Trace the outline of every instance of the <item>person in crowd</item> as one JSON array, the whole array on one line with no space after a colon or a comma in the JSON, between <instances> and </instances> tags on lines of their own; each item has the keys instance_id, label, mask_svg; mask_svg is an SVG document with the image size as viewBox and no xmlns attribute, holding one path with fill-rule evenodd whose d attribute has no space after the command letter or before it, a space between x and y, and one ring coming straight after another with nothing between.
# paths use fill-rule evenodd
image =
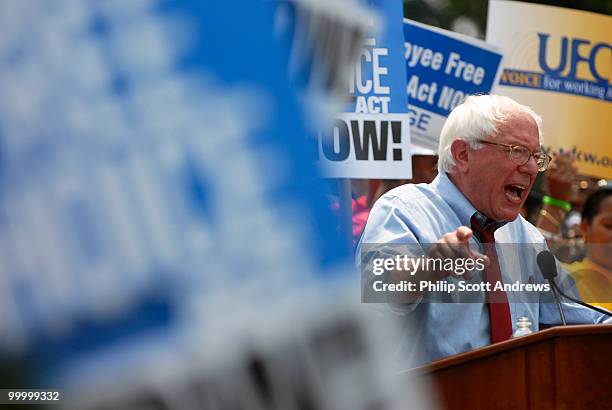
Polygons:
<instances>
[{"instance_id":1,"label":"person in crowd","mask_svg":"<svg viewBox=\"0 0 612 410\"><path fill-rule=\"evenodd\" d=\"M579 175L571 154L567 152L557 155L545 175L545 182L547 194L542 197L539 212L535 224L546 239L548 245L556 256L563 262L568 263L579 261L584 257L583 240L581 225L581 212L587 198L601 186L606 181L592 177Z\"/></svg>"},{"instance_id":2,"label":"person in crowd","mask_svg":"<svg viewBox=\"0 0 612 410\"><path fill-rule=\"evenodd\" d=\"M542 197L542 203L535 224L545 238L548 245L556 256L563 262L572 262L579 258L579 250L576 240L579 233L575 221L577 215L574 210L571 230L565 230L571 237L564 236L564 225L572 212L572 200L578 200L574 187L577 181L577 170L569 153L564 153L556 156L546 173L545 178L547 194Z\"/></svg>"},{"instance_id":3,"label":"person in crowd","mask_svg":"<svg viewBox=\"0 0 612 410\"><path fill-rule=\"evenodd\" d=\"M367 275L373 261L385 256L394 244L411 245L421 249L426 257L455 260L465 258L483 261L485 268L464 276L445 269L416 269L411 272L397 268L383 273L386 282L399 285L407 281L435 284L444 279L451 283L465 282L504 285L516 279L521 283L546 283L537 266L535 250L519 250L511 259L497 254L495 244L540 244L543 250L546 246L542 233L519 214L538 173L547 169L550 157L542 151L541 118L529 108L507 97L494 95L480 95L468 97L451 112L441 132L438 153L438 175L431 184L404 185L390 191L379 199L371 210L358 250L357 259ZM400 361L408 365L427 362L512 338L518 317L528 317L537 331L539 324L553 325L561 322L554 302L536 294L536 301L510 301L505 290L482 290L485 298L476 303L451 303L459 297L456 292L442 299L443 303L426 303L429 294L437 291L418 290L407 294L400 304L394 299L387 305L402 319L417 325L407 327L400 345ZM570 323L592 323L604 321L604 316L575 304L564 303L565 318ZM573 283L566 272L558 279L562 286ZM370 250L361 254L364 246Z\"/></svg>"},{"instance_id":4,"label":"person in crowd","mask_svg":"<svg viewBox=\"0 0 612 410\"><path fill-rule=\"evenodd\" d=\"M612 311L612 187L606 186L591 194L586 201L582 210L580 227L585 244L585 256L583 260L565 266L573 275L581 298L588 303L594 304Z\"/></svg>"}]
</instances>

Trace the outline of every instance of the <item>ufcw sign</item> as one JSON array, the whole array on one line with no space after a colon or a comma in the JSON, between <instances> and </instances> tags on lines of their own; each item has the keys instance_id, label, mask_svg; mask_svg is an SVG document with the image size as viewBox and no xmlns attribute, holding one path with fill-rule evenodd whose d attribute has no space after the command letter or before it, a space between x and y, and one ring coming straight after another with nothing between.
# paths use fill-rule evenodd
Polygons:
<instances>
[{"instance_id":1,"label":"ufcw sign","mask_svg":"<svg viewBox=\"0 0 612 410\"><path fill-rule=\"evenodd\" d=\"M591 80L608 86L612 79L612 44L603 42L593 44L588 40L563 36L552 39L550 34L538 33L539 41L539 65L546 74L573 79L581 79Z\"/></svg>"},{"instance_id":2,"label":"ufcw sign","mask_svg":"<svg viewBox=\"0 0 612 410\"><path fill-rule=\"evenodd\" d=\"M612 88L610 84L612 80L612 44L605 42L594 42L584 39L565 36L555 36L548 33L538 32L538 62L541 72L507 69L501 74L500 85L540 89L577 95L601 100L612 101Z\"/></svg>"}]
</instances>

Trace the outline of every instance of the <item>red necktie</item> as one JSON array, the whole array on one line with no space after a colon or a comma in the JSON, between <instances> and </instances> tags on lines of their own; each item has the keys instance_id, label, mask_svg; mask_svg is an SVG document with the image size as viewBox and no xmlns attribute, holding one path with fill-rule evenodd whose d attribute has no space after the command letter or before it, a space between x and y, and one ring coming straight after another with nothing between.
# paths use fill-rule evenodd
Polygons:
<instances>
[{"instance_id":1,"label":"red necktie","mask_svg":"<svg viewBox=\"0 0 612 410\"><path fill-rule=\"evenodd\" d=\"M474 215L471 219L472 228L483 244L490 244L484 246L485 250L485 255L488 256L490 263L485 271L485 278L487 282L491 283L491 290L488 294L487 303L490 316L490 321L491 343L497 343L511 338L512 334L512 325L510 311L506 292L502 290L493 290L496 283L503 283L501 273L498 257L495 246L494 232L496 228L494 224L484 230Z\"/></svg>"}]
</instances>

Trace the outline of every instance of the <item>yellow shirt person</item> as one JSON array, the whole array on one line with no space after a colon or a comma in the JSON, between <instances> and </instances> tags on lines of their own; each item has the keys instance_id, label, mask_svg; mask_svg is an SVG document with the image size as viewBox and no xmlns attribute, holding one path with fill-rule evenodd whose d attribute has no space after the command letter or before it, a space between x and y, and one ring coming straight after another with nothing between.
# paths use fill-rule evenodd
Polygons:
<instances>
[{"instance_id":1,"label":"yellow shirt person","mask_svg":"<svg viewBox=\"0 0 612 410\"><path fill-rule=\"evenodd\" d=\"M572 275L576 283L577 288L583 301L606 309L612 311L612 272L586 258L582 261L564 265L564 266Z\"/></svg>"},{"instance_id":2,"label":"yellow shirt person","mask_svg":"<svg viewBox=\"0 0 612 410\"><path fill-rule=\"evenodd\" d=\"M583 301L612 310L612 187L606 186L591 194L585 202L582 212L581 230L584 238L586 256L583 261L567 265L566 268L572 273Z\"/></svg>"}]
</instances>

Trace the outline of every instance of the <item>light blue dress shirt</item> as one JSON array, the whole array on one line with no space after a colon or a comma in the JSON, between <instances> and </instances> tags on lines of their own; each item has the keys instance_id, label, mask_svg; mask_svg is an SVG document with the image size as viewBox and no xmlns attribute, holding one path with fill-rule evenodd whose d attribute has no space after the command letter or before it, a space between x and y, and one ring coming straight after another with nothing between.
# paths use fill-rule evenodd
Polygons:
<instances>
[{"instance_id":1,"label":"light blue dress shirt","mask_svg":"<svg viewBox=\"0 0 612 410\"><path fill-rule=\"evenodd\" d=\"M376 202L371 211L356 256L360 265L360 254L363 244L431 244L436 242L446 233L451 232L462 226L470 227L470 220L476 210L445 174L441 174L430 184L404 185L390 191ZM402 305L386 305L403 320L402 340L398 343L400 367L409 367L467 351L490 344L490 323L487 305L483 303L417 303ZM519 215L517 219L498 228L495 233L496 244L537 244L532 250L514 245L497 245L501 272L504 283L511 283L516 280L525 283L546 283L536 263L537 248L546 249L545 239L535 227ZM523 316L529 318L532 323L532 330L538 330L540 324L549 325L560 324L560 317L556 304L537 300L533 303L518 301L509 303L514 332L517 319ZM562 303L567 324L603 322L606 316L572 303ZM561 270L556 283L564 283L565 291L571 291L574 284L567 272ZM471 241L475 247L480 245L474 236ZM501 254L499 246L506 246ZM385 247L377 245L377 250Z\"/></svg>"}]
</instances>

